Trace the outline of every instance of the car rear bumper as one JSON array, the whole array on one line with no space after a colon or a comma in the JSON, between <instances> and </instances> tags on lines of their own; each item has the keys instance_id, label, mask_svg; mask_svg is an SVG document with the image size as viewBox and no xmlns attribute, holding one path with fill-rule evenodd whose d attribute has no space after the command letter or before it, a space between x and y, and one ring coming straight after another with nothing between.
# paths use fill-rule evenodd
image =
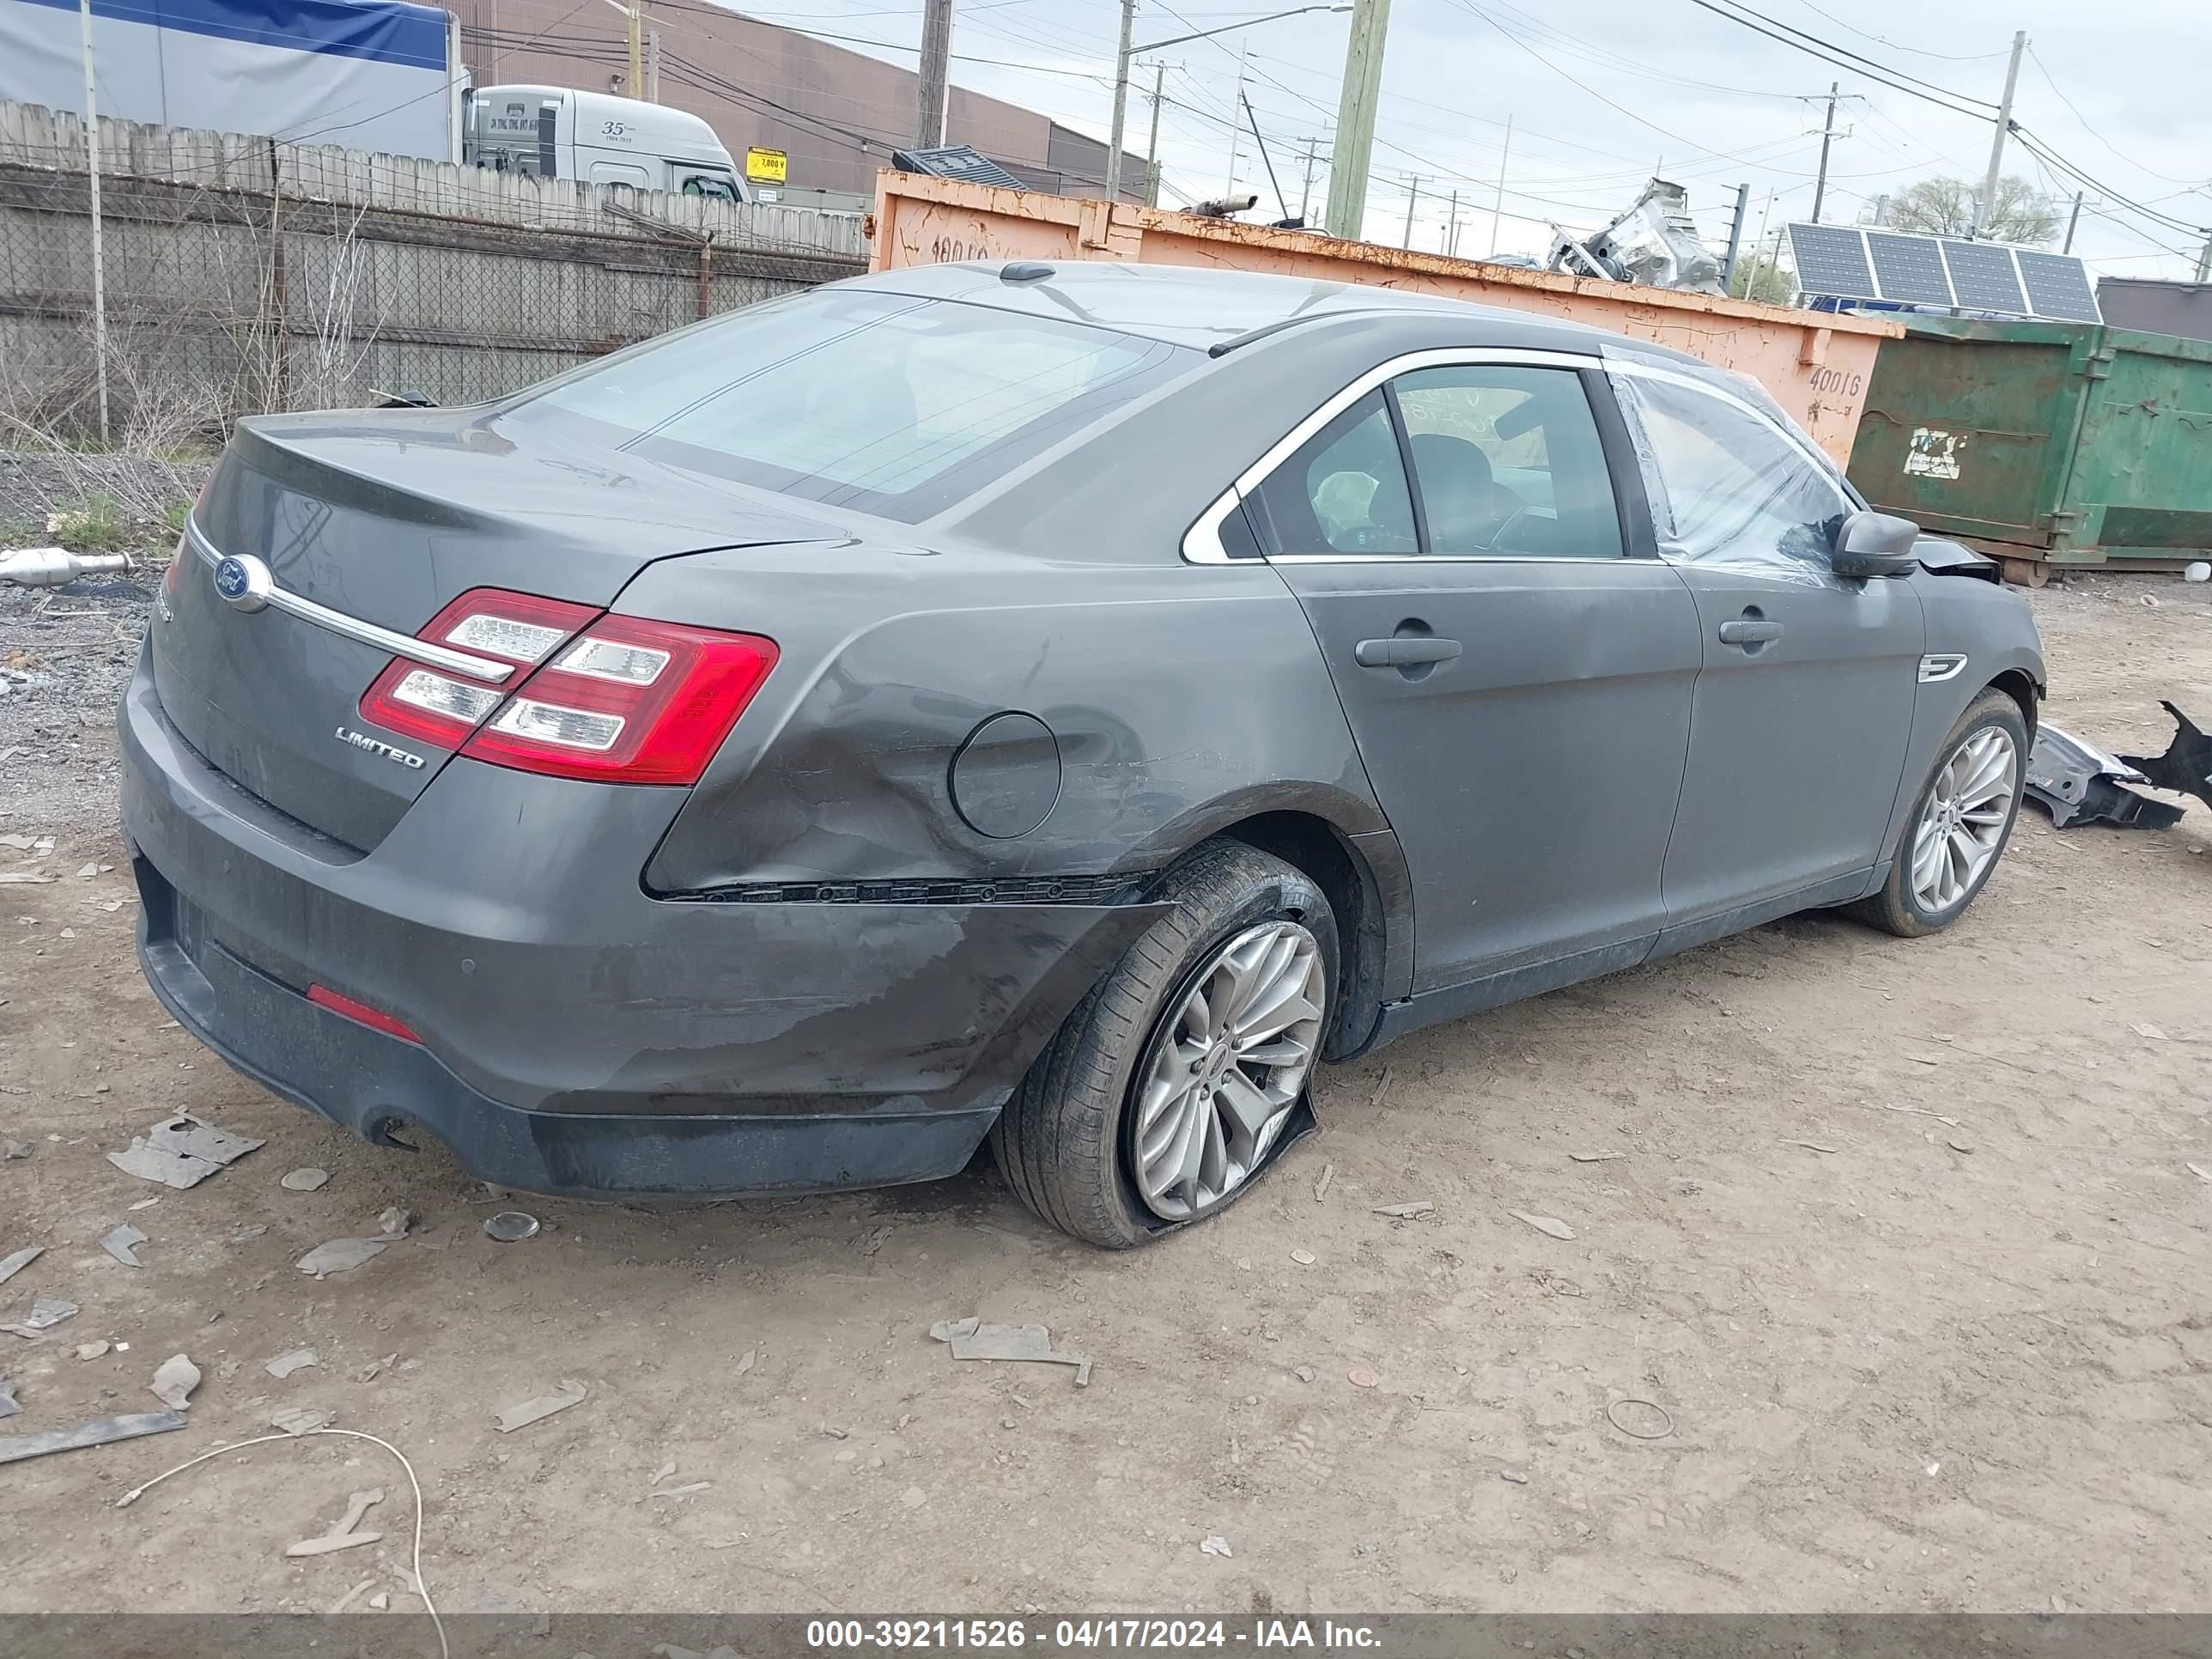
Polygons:
<instances>
[{"instance_id":1,"label":"car rear bumper","mask_svg":"<svg viewBox=\"0 0 2212 1659\"><path fill-rule=\"evenodd\" d=\"M143 899L139 955L149 983L178 1020L240 1070L277 1093L373 1141L434 1135L477 1177L529 1190L593 1194L720 1194L842 1189L933 1178L962 1168L1042 1042L1160 908L1158 905L739 903L659 901L641 890L637 872L679 804L679 792L581 784L454 761L370 854L336 848L241 792L183 744L164 716L143 661L122 709L123 805ZM367 1027L307 999L316 983L386 1013L421 1035L419 1045Z\"/></svg>"}]
</instances>

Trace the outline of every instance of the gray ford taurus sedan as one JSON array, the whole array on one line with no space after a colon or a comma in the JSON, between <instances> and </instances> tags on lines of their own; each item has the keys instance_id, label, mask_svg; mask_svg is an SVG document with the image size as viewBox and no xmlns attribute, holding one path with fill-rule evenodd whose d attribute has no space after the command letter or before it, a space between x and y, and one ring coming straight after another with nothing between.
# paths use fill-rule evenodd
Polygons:
<instances>
[{"instance_id":1,"label":"gray ford taurus sedan","mask_svg":"<svg viewBox=\"0 0 2212 1659\"><path fill-rule=\"evenodd\" d=\"M1168 268L962 264L902 270L768 303L650 342L489 406L273 416L245 423L192 517L121 715L146 975L176 1018L243 1073L379 1145L435 1137L488 1181L572 1194L720 1194L848 1188L951 1175L989 1137L1015 1191L1044 1218L1100 1245L1133 1245L1224 1206L1305 1125L1311 1071L1425 1025L1633 965L1802 908L1838 906L1908 936L1949 925L1985 883L2009 836L2045 672L2029 611L1977 556L1875 514L1755 386L1683 356L1575 325L1383 290Z\"/></svg>"}]
</instances>

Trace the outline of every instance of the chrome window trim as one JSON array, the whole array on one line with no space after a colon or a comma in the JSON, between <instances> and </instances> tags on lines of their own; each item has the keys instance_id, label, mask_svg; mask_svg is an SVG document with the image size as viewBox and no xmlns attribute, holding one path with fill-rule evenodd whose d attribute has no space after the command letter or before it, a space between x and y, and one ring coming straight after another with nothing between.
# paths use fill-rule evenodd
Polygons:
<instances>
[{"instance_id":1,"label":"chrome window trim","mask_svg":"<svg viewBox=\"0 0 2212 1659\"><path fill-rule=\"evenodd\" d=\"M514 672L512 665L391 630L318 604L277 585L272 585L266 597L267 606L343 637L410 660L494 686L506 682ZM187 538L204 562L213 568L224 556L189 516L186 524Z\"/></svg>"},{"instance_id":2,"label":"chrome window trim","mask_svg":"<svg viewBox=\"0 0 2212 1659\"><path fill-rule=\"evenodd\" d=\"M1180 544L1182 560L1193 564L1357 564L1363 565L1523 562L1617 564L1625 556L1558 558L1535 555L1329 554L1266 555L1259 561L1231 557L1219 538L1220 524L1304 443L1360 397L1401 374L1432 368L1498 366L1552 368L1666 380L1706 395L1732 406L1776 432L1814 463L1816 471L1842 495L1847 511L1856 505L1836 478L1832 462L1808 438L1776 422L1766 410L1698 375L1656 364L1561 350L1513 348L1436 348L1401 355L1360 374L1307 416L1243 471L1193 523Z\"/></svg>"}]
</instances>

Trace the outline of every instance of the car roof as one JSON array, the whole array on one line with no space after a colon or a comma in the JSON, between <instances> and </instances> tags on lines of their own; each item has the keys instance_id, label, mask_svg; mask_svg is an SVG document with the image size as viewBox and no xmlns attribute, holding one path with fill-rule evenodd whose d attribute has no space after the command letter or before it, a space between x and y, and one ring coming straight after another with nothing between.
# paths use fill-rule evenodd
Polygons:
<instances>
[{"instance_id":1,"label":"car roof","mask_svg":"<svg viewBox=\"0 0 2212 1659\"><path fill-rule=\"evenodd\" d=\"M1518 344L1529 344L1532 331L1554 339L1559 349L1590 352L1610 343L1674 360L1680 354L1606 330L1517 309L1376 286L1242 270L1109 261L1012 262L996 259L904 267L860 278L854 285L1091 324L1147 338L1202 349L1269 326L1309 318L1382 314L1408 319L1425 314L1457 324L1462 335L1471 321L1492 320ZM1048 276L1008 282L1001 272L1049 270Z\"/></svg>"}]
</instances>

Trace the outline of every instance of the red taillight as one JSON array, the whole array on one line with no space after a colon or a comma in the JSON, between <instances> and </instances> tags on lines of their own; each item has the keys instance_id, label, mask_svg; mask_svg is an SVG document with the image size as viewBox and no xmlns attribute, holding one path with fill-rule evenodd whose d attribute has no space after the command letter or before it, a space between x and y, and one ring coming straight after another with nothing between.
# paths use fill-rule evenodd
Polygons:
<instances>
[{"instance_id":1,"label":"red taillight","mask_svg":"<svg viewBox=\"0 0 2212 1659\"><path fill-rule=\"evenodd\" d=\"M476 589L446 606L417 637L507 664L514 672L496 685L396 657L362 697L361 714L374 723L488 763L540 774L605 781L693 785L777 660L776 644L765 637L599 613L589 607L496 589Z\"/></svg>"},{"instance_id":2,"label":"red taillight","mask_svg":"<svg viewBox=\"0 0 2212 1659\"><path fill-rule=\"evenodd\" d=\"M310 1000L362 1025L395 1037L420 1045L422 1038L411 1028L396 1018L318 983L310 985L307 994Z\"/></svg>"},{"instance_id":3,"label":"red taillight","mask_svg":"<svg viewBox=\"0 0 2212 1659\"><path fill-rule=\"evenodd\" d=\"M701 629L624 616L607 616L594 623L532 676L462 749L465 757L536 773L594 781L688 786L695 783L775 663L778 647L766 637Z\"/></svg>"},{"instance_id":4,"label":"red taillight","mask_svg":"<svg viewBox=\"0 0 2212 1659\"><path fill-rule=\"evenodd\" d=\"M536 665L599 613L592 607L492 588L466 592L439 612L416 637L505 664L512 672L496 684L450 673L396 657L369 687L360 704L363 717L391 730L447 748L458 748Z\"/></svg>"}]
</instances>

